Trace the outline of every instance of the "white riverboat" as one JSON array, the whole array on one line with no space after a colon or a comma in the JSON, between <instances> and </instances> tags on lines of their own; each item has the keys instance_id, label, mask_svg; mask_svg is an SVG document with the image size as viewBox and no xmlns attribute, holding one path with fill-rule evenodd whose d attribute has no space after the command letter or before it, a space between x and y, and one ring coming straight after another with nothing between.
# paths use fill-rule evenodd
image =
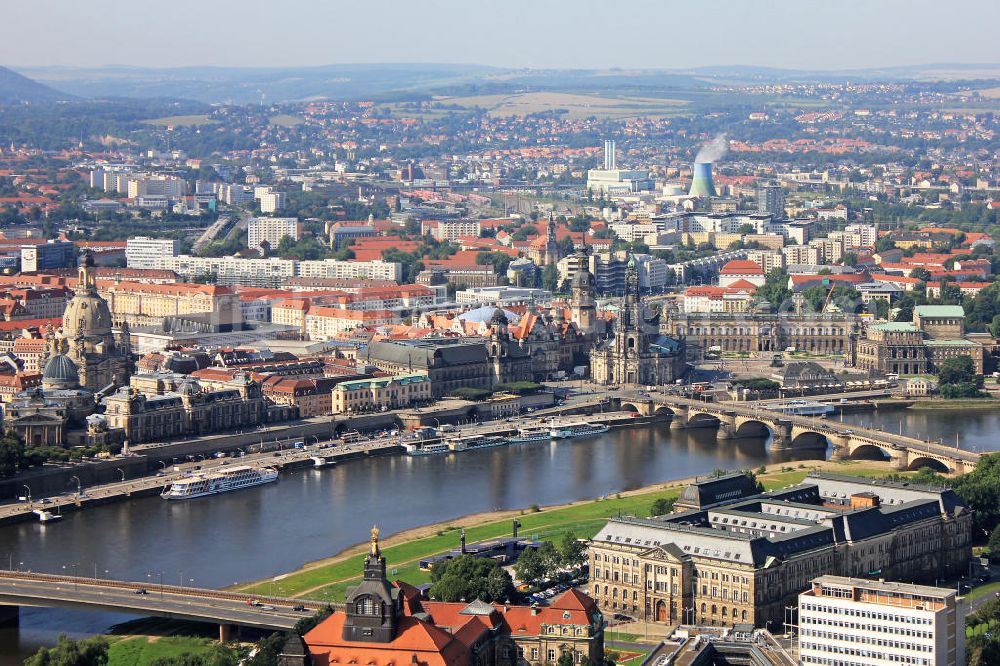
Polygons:
<instances>
[{"instance_id":1,"label":"white riverboat","mask_svg":"<svg viewBox=\"0 0 1000 666\"><path fill-rule=\"evenodd\" d=\"M464 436L456 437L447 440L447 444L452 451L466 451L500 447L509 444L509 440L499 436L479 435Z\"/></svg>"},{"instance_id":2,"label":"white riverboat","mask_svg":"<svg viewBox=\"0 0 1000 666\"><path fill-rule=\"evenodd\" d=\"M278 471L270 467L242 466L225 469L215 472L208 472L194 475L176 480L161 493L162 498L172 500L191 499L265 484L276 481L278 477Z\"/></svg>"},{"instance_id":3,"label":"white riverboat","mask_svg":"<svg viewBox=\"0 0 1000 666\"><path fill-rule=\"evenodd\" d=\"M402 445L409 456L423 456L441 454L447 453L451 450L447 444L442 442L427 444L420 444L408 443Z\"/></svg>"},{"instance_id":4,"label":"white riverboat","mask_svg":"<svg viewBox=\"0 0 1000 666\"><path fill-rule=\"evenodd\" d=\"M510 438L509 441L511 444L534 443L532 442L550 441L552 437L549 427L532 427L530 428L520 428L517 435Z\"/></svg>"},{"instance_id":5,"label":"white riverboat","mask_svg":"<svg viewBox=\"0 0 1000 666\"><path fill-rule=\"evenodd\" d=\"M609 431L609 426L602 424L597 424L586 422L554 425L550 431L550 437L557 439L569 439L588 436L605 433Z\"/></svg>"},{"instance_id":6,"label":"white riverboat","mask_svg":"<svg viewBox=\"0 0 1000 666\"><path fill-rule=\"evenodd\" d=\"M829 404L816 401L811 401L796 399L782 403L771 405L769 409L791 415L812 416L824 416L834 411L834 408Z\"/></svg>"}]
</instances>

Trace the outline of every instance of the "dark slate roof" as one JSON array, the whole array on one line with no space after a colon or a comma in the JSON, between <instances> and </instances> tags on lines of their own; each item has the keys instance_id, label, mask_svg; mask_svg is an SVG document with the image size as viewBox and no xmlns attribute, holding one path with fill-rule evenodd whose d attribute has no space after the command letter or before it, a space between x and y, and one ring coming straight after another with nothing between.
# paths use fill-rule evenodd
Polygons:
<instances>
[{"instance_id":1,"label":"dark slate roof","mask_svg":"<svg viewBox=\"0 0 1000 666\"><path fill-rule=\"evenodd\" d=\"M424 368L475 363L485 363L488 359L485 342L479 341L426 339L415 341L380 341L369 344L366 349L366 361L381 361L414 368Z\"/></svg>"},{"instance_id":2,"label":"dark slate roof","mask_svg":"<svg viewBox=\"0 0 1000 666\"><path fill-rule=\"evenodd\" d=\"M753 480L741 472L737 472L714 478L697 481L686 487L679 497L678 501L691 506L703 507L721 502L730 501L757 495L758 491Z\"/></svg>"}]
</instances>

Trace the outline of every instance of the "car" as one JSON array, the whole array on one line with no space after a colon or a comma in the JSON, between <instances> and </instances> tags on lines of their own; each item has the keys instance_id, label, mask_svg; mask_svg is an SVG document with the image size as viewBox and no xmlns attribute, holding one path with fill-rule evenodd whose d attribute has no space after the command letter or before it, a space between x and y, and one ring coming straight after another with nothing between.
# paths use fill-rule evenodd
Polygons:
<instances>
[{"instance_id":1,"label":"car","mask_svg":"<svg viewBox=\"0 0 1000 666\"><path fill-rule=\"evenodd\" d=\"M228 465L231 463L227 460L225 460L220 463L222 465Z\"/></svg>"},{"instance_id":2,"label":"car","mask_svg":"<svg viewBox=\"0 0 1000 666\"><path fill-rule=\"evenodd\" d=\"M134 594L139 595L147 595L148 593L147 589L141 588L137 588L139 589L134 590Z\"/></svg>"},{"instance_id":3,"label":"car","mask_svg":"<svg viewBox=\"0 0 1000 666\"><path fill-rule=\"evenodd\" d=\"M298 604L294 606L293 605L292 610L296 612L302 612L306 611L306 607L302 604Z\"/></svg>"},{"instance_id":4,"label":"car","mask_svg":"<svg viewBox=\"0 0 1000 666\"><path fill-rule=\"evenodd\" d=\"M273 606L265 604L259 604L257 605L261 610L268 611L272 611L277 610Z\"/></svg>"}]
</instances>

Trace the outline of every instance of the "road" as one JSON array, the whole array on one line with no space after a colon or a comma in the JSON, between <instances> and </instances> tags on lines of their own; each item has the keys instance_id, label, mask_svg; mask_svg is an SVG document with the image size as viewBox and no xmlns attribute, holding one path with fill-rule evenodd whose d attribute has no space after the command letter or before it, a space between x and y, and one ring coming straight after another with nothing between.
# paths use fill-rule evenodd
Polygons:
<instances>
[{"instance_id":1,"label":"road","mask_svg":"<svg viewBox=\"0 0 1000 666\"><path fill-rule=\"evenodd\" d=\"M57 576L16 571L0 571L0 604L10 605L78 608L116 612L131 612L144 616L148 615L270 629L286 629L324 607L323 603L272 597L263 597L198 588L163 585L157 580L147 583L94 579L76 576ZM293 610L297 605L304 610Z\"/></svg>"}]
</instances>

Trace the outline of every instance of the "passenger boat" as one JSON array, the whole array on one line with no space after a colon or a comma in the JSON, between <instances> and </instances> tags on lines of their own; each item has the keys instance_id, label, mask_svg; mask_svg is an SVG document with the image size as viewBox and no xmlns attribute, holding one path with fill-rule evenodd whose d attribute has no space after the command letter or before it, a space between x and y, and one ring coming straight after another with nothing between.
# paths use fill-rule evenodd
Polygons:
<instances>
[{"instance_id":1,"label":"passenger boat","mask_svg":"<svg viewBox=\"0 0 1000 666\"><path fill-rule=\"evenodd\" d=\"M174 482L161 493L162 498L172 500L189 499L231 491L260 485L276 481L278 477L278 470L269 467L241 466L226 469L217 472L203 473L180 479Z\"/></svg>"},{"instance_id":2,"label":"passenger boat","mask_svg":"<svg viewBox=\"0 0 1000 666\"><path fill-rule=\"evenodd\" d=\"M448 453L451 450L447 444L442 442L428 444L414 444L410 443L402 444L407 454L411 456L423 456Z\"/></svg>"},{"instance_id":3,"label":"passenger boat","mask_svg":"<svg viewBox=\"0 0 1000 666\"><path fill-rule=\"evenodd\" d=\"M44 524L58 521L62 519L61 514L56 514L44 509L40 509L33 512L39 517L39 522Z\"/></svg>"},{"instance_id":4,"label":"passenger boat","mask_svg":"<svg viewBox=\"0 0 1000 666\"><path fill-rule=\"evenodd\" d=\"M334 461L330 459L320 456L313 456L312 459L314 468L324 468L329 467L334 465Z\"/></svg>"},{"instance_id":5,"label":"passenger boat","mask_svg":"<svg viewBox=\"0 0 1000 666\"><path fill-rule=\"evenodd\" d=\"M569 439L594 435L608 432L609 426L602 424L596 424L585 422L554 426L550 431L551 437L557 439Z\"/></svg>"},{"instance_id":6,"label":"passenger boat","mask_svg":"<svg viewBox=\"0 0 1000 666\"><path fill-rule=\"evenodd\" d=\"M778 411L786 414L808 416L822 416L833 412L834 408L829 404L816 401L810 401L797 399L795 400L790 400L784 403L775 404L769 407L774 411Z\"/></svg>"},{"instance_id":7,"label":"passenger boat","mask_svg":"<svg viewBox=\"0 0 1000 666\"><path fill-rule=\"evenodd\" d=\"M517 444L538 442L551 440L552 436L549 428L545 427L535 427L533 428L520 428L517 435L509 439L510 444Z\"/></svg>"},{"instance_id":8,"label":"passenger boat","mask_svg":"<svg viewBox=\"0 0 1000 666\"><path fill-rule=\"evenodd\" d=\"M457 437L447 440L447 444L450 449L454 451L460 451L475 450L499 447L507 445L510 441L503 437L496 436L476 435Z\"/></svg>"}]
</instances>

